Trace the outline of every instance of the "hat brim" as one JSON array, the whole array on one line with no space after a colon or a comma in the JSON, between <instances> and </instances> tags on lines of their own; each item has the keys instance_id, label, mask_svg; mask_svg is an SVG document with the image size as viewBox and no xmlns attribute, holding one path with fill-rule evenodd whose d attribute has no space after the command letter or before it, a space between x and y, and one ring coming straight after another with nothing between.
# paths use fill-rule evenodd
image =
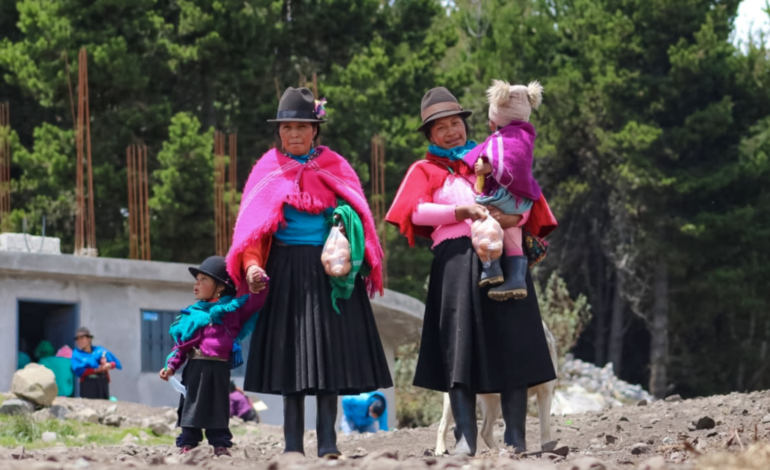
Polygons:
<instances>
[{"instance_id":1,"label":"hat brim","mask_svg":"<svg viewBox=\"0 0 770 470\"><path fill-rule=\"evenodd\" d=\"M319 123L323 123L327 122L326 120L318 119L312 119L290 118L283 118L281 119L268 119L267 122L300 122Z\"/></svg>"},{"instance_id":2,"label":"hat brim","mask_svg":"<svg viewBox=\"0 0 770 470\"><path fill-rule=\"evenodd\" d=\"M435 114L426 119L416 130L416 132L420 132L424 130L426 126L435 120L454 115L458 115L464 118L471 116L473 112L469 110L464 110L460 111L454 110L450 110L448 111L443 111Z\"/></svg>"},{"instance_id":3,"label":"hat brim","mask_svg":"<svg viewBox=\"0 0 770 470\"><path fill-rule=\"evenodd\" d=\"M211 273L199 269L194 267L189 267L188 270L195 279L198 274L203 274L215 280L224 286L225 286L225 293L235 294L236 290L235 287L230 284L226 281Z\"/></svg>"}]
</instances>

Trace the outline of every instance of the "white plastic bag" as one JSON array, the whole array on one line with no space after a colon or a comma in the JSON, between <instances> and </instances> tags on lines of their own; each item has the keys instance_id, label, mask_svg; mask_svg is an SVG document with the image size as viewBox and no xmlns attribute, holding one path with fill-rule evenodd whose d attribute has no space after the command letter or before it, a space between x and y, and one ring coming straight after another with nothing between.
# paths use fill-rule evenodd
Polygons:
<instances>
[{"instance_id":1,"label":"white plastic bag","mask_svg":"<svg viewBox=\"0 0 770 470\"><path fill-rule=\"evenodd\" d=\"M335 226L331 230L323 249L321 258L326 274L333 277L343 277L348 275L352 269L350 245L348 240L341 232L339 227Z\"/></svg>"},{"instance_id":2,"label":"white plastic bag","mask_svg":"<svg viewBox=\"0 0 770 470\"><path fill-rule=\"evenodd\" d=\"M492 261L496 260L502 255L504 234L500 224L492 217L487 212L487 216L483 219L479 219L473 222L471 227L472 233L472 244L475 250L485 267L489 267Z\"/></svg>"},{"instance_id":3,"label":"white plastic bag","mask_svg":"<svg viewBox=\"0 0 770 470\"><path fill-rule=\"evenodd\" d=\"M186 397L186 388L176 377L172 376L169 378L169 382L174 390Z\"/></svg>"}]
</instances>

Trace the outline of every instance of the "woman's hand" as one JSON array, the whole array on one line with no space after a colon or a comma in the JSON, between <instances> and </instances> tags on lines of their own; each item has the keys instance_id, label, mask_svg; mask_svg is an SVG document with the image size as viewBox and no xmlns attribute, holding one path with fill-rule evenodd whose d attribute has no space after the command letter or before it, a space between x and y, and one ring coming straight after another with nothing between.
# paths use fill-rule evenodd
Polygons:
<instances>
[{"instance_id":1,"label":"woman's hand","mask_svg":"<svg viewBox=\"0 0 770 470\"><path fill-rule=\"evenodd\" d=\"M475 174L478 176L483 176L491 173L492 169L491 165L487 162L480 158L476 162L474 166Z\"/></svg>"},{"instance_id":2,"label":"woman's hand","mask_svg":"<svg viewBox=\"0 0 770 470\"><path fill-rule=\"evenodd\" d=\"M470 205L463 205L455 207L455 217L458 222L463 220L470 219L474 221L485 218L487 214L487 210L484 206L477 204L472 204Z\"/></svg>"},{"instance_id":3,"label":"woman's hand","mask_svg":"<svg viewBox=\"0 0 770 470\"><path fill-rule=\"evenodd\" d=\"M515 227L517 227L523 217L520 215L505 214L498 208L493 206L489 206L488 209L490 216L497 220L501 227L504 229Z\"/></svg>"},{"instance_id":4,"label":"woman's hand","mask_svg":"<svg viewBox=\"0 0 770 470\"><path fill-rule=\"evenodd\" d=\"M265 271L260 267L256 265L251 265L247 270L246 278L249 289L251 293L256 294L260 292L265 289L266 285L266 279L267 277Z\"/></svg>"},{"instance_id":5,"label":"woman's hand","mask_svg":"<svg viewBox=\"0 0 770 470\"><path fill-rule=\"evenodd\" d=\"M168 379L173 376L175 372L173 369L168 368L164 368L160 370L159 375L159 376L162 380L166 381L170 380Z\"/></svg>"}]
</instances>

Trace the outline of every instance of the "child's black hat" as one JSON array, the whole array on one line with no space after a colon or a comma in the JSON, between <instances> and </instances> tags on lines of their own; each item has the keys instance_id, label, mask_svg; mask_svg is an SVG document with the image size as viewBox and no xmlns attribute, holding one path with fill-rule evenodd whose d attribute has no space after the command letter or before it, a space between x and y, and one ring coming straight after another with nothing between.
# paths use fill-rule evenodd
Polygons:
<instances>
[{"instance_id":1,"label":"child's black hat","mask_svg":"<svg viewBox=\"0 0 770 470\"><path fill-rule=\"evenodd\" d=\"M188 268L190 273L196 278L198 274L204 274L214 279L225 287L223 294L228 295L233 295L236 293L236 289L232 280L227 272L225 258L220 256L210 256L197 268L192 267Z\"/></svg>"}]
</instances>

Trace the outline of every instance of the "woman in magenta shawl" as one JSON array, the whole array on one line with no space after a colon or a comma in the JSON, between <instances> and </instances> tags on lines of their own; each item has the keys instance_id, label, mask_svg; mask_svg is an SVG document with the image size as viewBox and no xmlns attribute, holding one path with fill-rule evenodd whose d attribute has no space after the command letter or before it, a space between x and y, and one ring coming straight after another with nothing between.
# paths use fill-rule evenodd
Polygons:
<instances>
[{"instance_id":1,"label":"woman in magenta shawl","mask_svg":"<svg viewBox=\"0 0 770 470\"><path fill-rule=\"evenodd\" d=\"M341 455L337 447L335 425L339 395L359 394L393 386L375 322L368 294L382 293L382 254L371 213L356 173L343 157L326 147L314 145L325 113L321 103L316 103L307 88L288 88L281 98L277 115L278 147L267 152L255 165L244 190L231 250L228 256L228 270L241 292L260 292L264 287L263 278L270 277L271 289L255 329L246 366L244 389L256 393L279 394L284 397L284 426L285 452L303 452L304 404L306 394L317 396L317 433L319 457L335 458ZM329 233L335 212L344 210L349 226L343 228L363 235L357 238L363 258L345 282L334 281L325 273L321 260L322 247Z\"/></svg>"}]
</instances>

